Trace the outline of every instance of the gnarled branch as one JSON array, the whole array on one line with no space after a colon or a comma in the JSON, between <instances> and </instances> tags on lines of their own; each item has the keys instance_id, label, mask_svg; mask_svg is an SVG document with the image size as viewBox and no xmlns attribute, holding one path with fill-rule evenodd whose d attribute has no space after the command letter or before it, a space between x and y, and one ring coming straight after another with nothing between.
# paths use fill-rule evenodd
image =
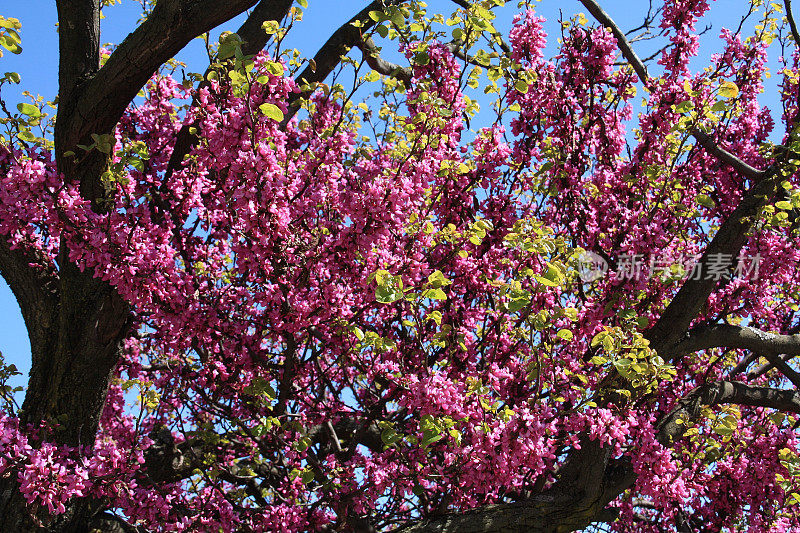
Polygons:
<instances>
[{"instance_id":1,"label":"gnarled branch","mask_svg":"<svg viewBox=\"0 0 800 533\"><path fill-rule=\"evenodd\" d=\"M718 347L747 349L764 355L769 354L785 354L800 355L800 334L790 335L784 335L765 332L752 327L723 324L716 324L692 329L684 340L675 346L675 352L689 353L701 350Z\"/></svg>"},{"instance_id":2,"label":"gnarled branch","mask_svg":"<svg viewBox=\"0 0 800 533\"><path fill-rule=\"evenodd\" d=\"M368 37L356 44L361 50L364 56L364 60L372 69L381 74L398 79L408 86L410 82L413 70L409 67L404 67L390 62L380 57L378 48L372 39Z\"/></svg>"},{"instance_id":3,"label":"gnarled branch","mask_svg":"<svg viewBox=\"0 0 800 533\"><path fill-rule=\"evenodd\" d=\"M703 407L723 404L733 404L771 408L785 412L800 413L800 392L764 387L752 386L740 382L726 381L718 381L696 388L683 399L679 401L677 406L658 423L658 439L663 445L668 446L685 433L689 426L689 422L695 420L699 417Z\"/></svg>"}]
</instances>

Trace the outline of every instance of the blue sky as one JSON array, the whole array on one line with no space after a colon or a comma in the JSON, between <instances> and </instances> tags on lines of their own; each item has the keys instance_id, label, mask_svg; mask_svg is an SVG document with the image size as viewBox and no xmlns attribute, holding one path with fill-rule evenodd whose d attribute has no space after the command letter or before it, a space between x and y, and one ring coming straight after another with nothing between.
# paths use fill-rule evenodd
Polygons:
<instances>
[{"instance_id":1,"label":"blue sky","mask_svg":"<svg viewBox=\"0 0 800 533\"><path fill-rule=\"evenodd\" d=\"M0 0L0 16L19 18L22 23L22 40L23 52L19 57L6 52L0 60L0 72L11 71L20 73L23 82L18 86L6 89L2 95L12 109L22 100L21 91L26 90L52 100L57 91L58 50L55 1L50 0ZM367 4L367 0L309 0L303 21L291 32L286 44L290 47L296 47L306 56L311 56L335 29ZM0 280L0 349L7 363L14 363L25 375L15 381L15 385L24 385L30 364L30 349L25 328L16 301L5 283ZM101 42L119 43L135 27L141 9L137 1L123 0L121 4L103 10L107 17L101 22ZM706 35L697 65L719 49L719 41L716 37L723 26L735 28L746 3L740 0L717 0L710 15L704 22L713 24L713 29ZM647 1L606 0L600 3L624 30L640 24L647 7ZM565 18L583 10L578 1L543 0L537 4L537 11L552 22L547 25L551 46L557 36L557 19L561 9ZM178 57L188 65L187 71L204 71L208 61L202 42L194 39ZM428 0L430 10L449 13L456 7L449 0ZM515 1L509 1L501 19L496 24L500 29L508 28L511 14L515 12ZM221 30L235 30L241 22L242 16L225 25L211 35L214 39ZM636 46L642 56L648 55L653 46L644 44ZM764 104L775 103L775 92L765 94Z\"/></svg>"}]
</instances>

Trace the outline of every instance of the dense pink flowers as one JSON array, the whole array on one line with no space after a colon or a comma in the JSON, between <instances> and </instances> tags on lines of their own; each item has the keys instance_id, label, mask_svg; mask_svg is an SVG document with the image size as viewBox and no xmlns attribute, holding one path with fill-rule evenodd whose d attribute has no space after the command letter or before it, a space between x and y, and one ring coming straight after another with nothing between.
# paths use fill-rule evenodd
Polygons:
<instances>
[{"instance_id":1,"label":"dense pink flowers","mask_svg":"<svg viewBox=\"0 0 800 533\"><path fill-rule=\"evenodd\" d=\"M752 166L765 165L764 143L776 119L759 103L767 48L724 31L713 71L690 72L687 61L698 52L693 26L709 7L705 1L667 2L661 25L670 41L660 58L664 83L650 83L641 114L634 118L635 74L617 65L617 43L608 28L569 25L553 60L544 59L544 21L531 10L517 17L509 36L514 67L501 96L509 114L473 134L465 120L471 105L453 48L438 41L405 43L400 51L415 64L404 91L384 90L370 113L359 111L339 88L319 89L285 126L259 110L266 103L288 114L287 99L301 89L267 54L257 55L246 89L224 79L192 93L168 75L150 80L145 101L127 111L117 128L113 180L116 202L106 215L94 213L73 184L63 183L50 153L4 148L0 154L0 232L55 264L60 242L68 244L71 260L112 284L136 312L137 336L129 339L107 401L97 441L91 449L68 449L50 444L58 423L22 429L11 416L0 415L0 475L16 475L28 503L60 514L69 498L96 497L142 526L160 531L307 531L357 516L376 517L381 528L396 521L518 497L549 486L567 454L590 441L602 442L612 459L630 461L638 480L618 501L621 531L646 531L635 505L642 503L669 528L695 513L711 529L798 530L798 516L779 510L794 487L784 449L797 452L797 437L788 418L775 421L765 409L741 408L728 435L715 417L700 418L694 432L669 449L657 441L657 419L693 388L722 375L736 362L707 354L688 357L657 375L655 354L634 343L680 287L681 276L627 278L613 273L593 283L580 283L574 267L578 249L602 254L614 266L630 255L696 256L751 183L698 147L685 151L685 109L712 109L721 81L736 82L735 111L714 122L714 136ZM767 330L789 331L795 318L776 301L793 300L800 259L798 235L785 225L763 223L744 249L763 258L758 279L725 281L710 297L700 319L746 319ZM641 364L651 395L615 403L599 399L610 369L627 367ZM191 123L201 140L178 169L167 168L177 132ZM619 337L614 349L591 344L606 329ZM194 96L198 105L184 114L175 112ZM365 125L383 112L381 132ZM784 94L797 88L787 77Z\"/></svg>"}]
</instances>

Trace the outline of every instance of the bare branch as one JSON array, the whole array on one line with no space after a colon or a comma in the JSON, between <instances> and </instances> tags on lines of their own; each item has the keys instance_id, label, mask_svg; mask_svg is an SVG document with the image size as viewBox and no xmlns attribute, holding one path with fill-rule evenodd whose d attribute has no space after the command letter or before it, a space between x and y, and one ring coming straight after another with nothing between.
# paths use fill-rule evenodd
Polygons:
<instances>
[{"instance_id":1,"label":"bare branch","mask_svg":"<svg viewBox=\"0 0 800 533\"><path fill-rule=\"evenodd\" d=\"M361 49L365 61L372 69L381 74L399 79L407 86L410 84L412 73L411 67L403 67L385 60L380 57L378 48L372 39L368 37L356 44Z\"/></svg>"}]
</instances>

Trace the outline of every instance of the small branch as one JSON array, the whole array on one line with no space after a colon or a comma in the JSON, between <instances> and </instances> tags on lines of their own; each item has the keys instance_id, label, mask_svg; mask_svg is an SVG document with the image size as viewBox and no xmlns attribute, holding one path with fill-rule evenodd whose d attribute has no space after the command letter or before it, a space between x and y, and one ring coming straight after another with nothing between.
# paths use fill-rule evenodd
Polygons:
<instances>
[{"instance_id":1,"label":"small branch","mask_svg":"<svg viewBox=\"0 0 800 533\"><path fill-rule=\"evenodd\" d=\"M294 0L261 0L245 21L236 32L242 39L242 54L246 56L256 54L265 47L270 37L262 28L263 23L270 20L282 21L290 9ZM179 168L184 158L198 142L198 136L190 134L190 129L198 124L184 124L178 132L171 156L167 166L165 183L169 181L169 177ZM206 77L210 70L206 70L204 79L198 86L197 91L210 85ZM196 95L192 102L191 107L195 107L197 103Z\"/></svg>"},{"instance_id":2,"label":"small branch","mask_svg":"<svg viewBox=\"0 0 800 533\"><path fill-rule=\"evenodd\" d=\"M791 367L782 356L771 353L764 356L770 361L771 365L777 368L779 372L792 382L796 389L800 389L800 374Z\"/></svg>"},{"instance_id":3,"label":"small branch","mask_svg":"<svg viewBox=\"0 0 800 533\"><path fill-rule=\"evenodd\" d=\"M638 76L642 83L647 84L649 80L649 75L646 67L633 49L625 34L613 20L602 8L595 0L580 0L583 5L592 15L597 20L606 27L610 29L616 39L621 52Z\"/></svg>"},{"instance_id":4,"label":"small branch","mask_svg":"<svg viewBox=\"0 0 800 533\"><path fill-rule=\"evenodd\" d=\"M388 6L397 4L402 0L374 0L336 30L316 53L312 61L296 78L299 84L309 84L308 90L290 95L288 110L282 123L284 127L300 109L300 100L309 95L315 84L324 81L340 62L343 55L363 41L363 33L375 26L376 22L369 16L370 11L382 11ZM357 28L353 23L361 25Z\"/></svg>"},{"instance_id":5,"label":"small branch","mask_svg":"<svg viewBox=\"0 0 800 533\"><path fill-rule=\"evenodd\" d=\"M336 431L333 425L329 419L326 423L326 427L330 433L331 439L337 452L342 452L341 444Z\"/></svg>"},{"instance_id":6,"label":"small branch","mask_svg":"<svg viewBox=\"0 0 800 533\"><path fill-rule=\"evenodd\" d=\"M783 370L780 371L797 386L798 386L795 380L799 374L787 363L798 355L786 354L781 356L773 355L764 355L768 360L768 362L753 369L747 375L747 379L750 381L754 380L776 367ZM784 372L785 368L789 368L789 375ZM754 359L760 355L753 352Z\"/></svg>"},{"instance_id":7,"label":"small branch","mask_svg":"<svg viewBox=\"0 0 800 533\"><path fill-rule=\"evenodd\" d=\"M634 50L624 33L609 15L605 12L595 0L580 0L589 12L602 24L611 30L623 55L645 85L650 81L649 75L645 66ZM741 174L753 180L763 179L768 171L754 168L718 145L711 136L695 128L691 132L701 146L724 163L728 164Z\"/></svg>"}]
</instances>

